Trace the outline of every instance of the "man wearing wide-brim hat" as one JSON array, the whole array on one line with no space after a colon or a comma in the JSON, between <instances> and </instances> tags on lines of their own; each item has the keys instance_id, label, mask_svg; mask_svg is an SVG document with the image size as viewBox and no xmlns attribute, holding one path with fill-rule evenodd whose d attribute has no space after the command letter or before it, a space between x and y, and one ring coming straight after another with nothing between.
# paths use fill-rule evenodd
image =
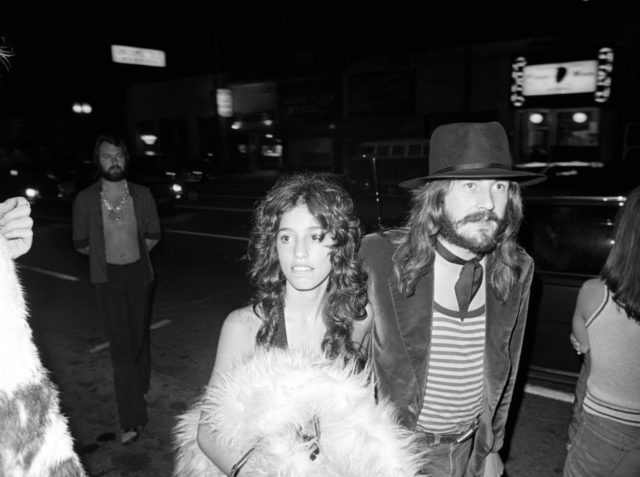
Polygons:
<instances>
[{"instance_id":1,"label":"man wearing wide-brim hat","mask_svg":"<svg viewBox=\"0 0 640 477\"><path fill-rule=\"evenodd\" d=\"M415 432L426 457L424 473L433 476L500 476L504 470L498 452L501 448L520 358L533 271L532 258L515 242L523 214L520 187L545 180L543 175L513 169L508 139L503 127L498 122L446 124L435 129L430 140L429 175L403 182L401 186L413 189L412 209L403 228L365 236L361 250L369 275L369 298L374 308L374 324L369 357L375 377L378 398L390 400L396 408L402 424Z\"/></svg>"}]
</instances>

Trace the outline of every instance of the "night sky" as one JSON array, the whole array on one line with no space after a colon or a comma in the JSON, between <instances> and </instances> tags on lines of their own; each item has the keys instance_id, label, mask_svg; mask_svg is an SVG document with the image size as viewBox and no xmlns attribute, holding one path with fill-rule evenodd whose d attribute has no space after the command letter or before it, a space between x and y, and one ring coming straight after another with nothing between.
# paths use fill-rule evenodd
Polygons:
<instances>
[{"instance_id":1,"label":"night sky","mask_svg":"<svg viewBox=\"0 0 640 477\"><path fill-rule=\"evenodd\" d=\"M615 6L617 2L570 0L514 2L447 2L441 5L431 2L402 4L391 2L359 11L342 11L351 7L348 2L325 3L300 3L298 8L290 10L251 6L223 7L211 2L211 13L192 6L188 11L178 10L175 2L164 10L155 4L143 11L139 6L122 8L111 3L102 8L95 1L85 10L64 11L60 8L16 13L3 11L0 17L0 39L14 50L10 71L0 67L0 118L51 112L68 107L71 100L112 101L129 83L216 72L230 72L234 80L272 79L289 74L299 75L340 71L356 59L371 56L423 51L434 48L555 34L569 38L586 37L631 23L635 17ZM167 68L163 69L111 63L111 43L166 50Z\"/></svg>"}]
</instances>

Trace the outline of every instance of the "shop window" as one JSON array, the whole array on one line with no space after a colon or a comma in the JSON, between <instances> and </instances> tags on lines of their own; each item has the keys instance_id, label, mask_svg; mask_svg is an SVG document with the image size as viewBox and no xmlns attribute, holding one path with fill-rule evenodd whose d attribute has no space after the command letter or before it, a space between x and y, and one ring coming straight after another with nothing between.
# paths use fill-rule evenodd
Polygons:
<instances>
[{"instance_id":1,"label":"shop window","mask_svg":"<svg viewBox=\"0 0 640 477\"><path fill-rule=\"evenodd\" d=\"M518 155L517 162L554 162L577 161L593 162L598 161L599 149L599 110L595 108L575 108L573 109L546 109L524 110L518 112Z\"/></svg>"},{"instance_id":2,"label":"shop window","mask_svg":"<svg viewBox=\"0 0 640 477\"><path fill-rule=\"evenodd\" d=\"M598 123L587 113L583 111L558 112L558 136L557 145L562 146L589 147L597 146L599 142L599 138Z\"/></svg>"},{"instance_id":3,"label":"shop window","mask_svg":"<svg viewBox=\"0 0 640 477\"><path fill-rule=\"evenodd\" d=\"M405 154L405 146L403 145L394 145L392 148L392 156L404 156Z\"/></svg>"},{"instance_id":4,"label":"shop window","mask_svg":"<svg viewBox=\"0 0 640 477\"><path fill-rule=\"evenodd\" d=\"M408 155L411 156L417 156L421 155L422 149L422 145L420 144L412 144L408 146Z\"/></svg>"},{"instance_id":5,"label":"shop window","mask_svg":"<svg viewBox=\"0 0 640 477\"><path fill-rule=\"evenodd\" d=\"M365 155L373 155L374 153L374 147L372 146L367 146L361 146L360 150L360 154Z\"/></svg>"},{"instance_id":6,"label":"shop window","mask_svg":"<svg viewBox=\"0 0 640 477\"><path fill-rule=\"evenodd\" d=\"M383 146L378 146L376 155L379 157L385 157L389 156L390 149L388 145L381 145Z\"/></svg>"}]
</instances>

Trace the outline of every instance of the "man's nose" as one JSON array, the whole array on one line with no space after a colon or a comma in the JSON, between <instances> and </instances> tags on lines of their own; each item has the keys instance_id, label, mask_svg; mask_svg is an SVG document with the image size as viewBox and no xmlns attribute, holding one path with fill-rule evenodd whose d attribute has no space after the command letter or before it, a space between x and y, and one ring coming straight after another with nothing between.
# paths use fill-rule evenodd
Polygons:
<instances>
[{"instance_id":1,"label":"man's nose","mask_svg":"<svg viewBox=\"0 0 640 477\"><path fill-rule=\"evenodd\" d=\"M477 207L487 210L493 210L495 207L495 202L491 188L483 188L479 194L478 197Z\"/></svg>"}]
</instances>

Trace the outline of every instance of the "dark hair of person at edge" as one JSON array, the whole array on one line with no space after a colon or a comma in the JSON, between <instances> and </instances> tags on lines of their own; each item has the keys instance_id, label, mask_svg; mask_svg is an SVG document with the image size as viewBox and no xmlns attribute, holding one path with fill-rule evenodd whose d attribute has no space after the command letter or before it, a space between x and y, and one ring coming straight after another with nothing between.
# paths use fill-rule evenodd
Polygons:
<instances>
[{"instance_id":1,"label":"dark hair of person at edge","mask_svg":"<svg viewBox=\"0 0 640 477\"><path fill-rule=\"evenodd\" d=\"M614 302L619 306L624 309L629 318L640 323L640 194L640 186L632 190L627 197L624 205L618 213L615 219L615 226L614 244L605 262L600 274L607 287L611 290Z\"/></svg>"}]
</instances>

